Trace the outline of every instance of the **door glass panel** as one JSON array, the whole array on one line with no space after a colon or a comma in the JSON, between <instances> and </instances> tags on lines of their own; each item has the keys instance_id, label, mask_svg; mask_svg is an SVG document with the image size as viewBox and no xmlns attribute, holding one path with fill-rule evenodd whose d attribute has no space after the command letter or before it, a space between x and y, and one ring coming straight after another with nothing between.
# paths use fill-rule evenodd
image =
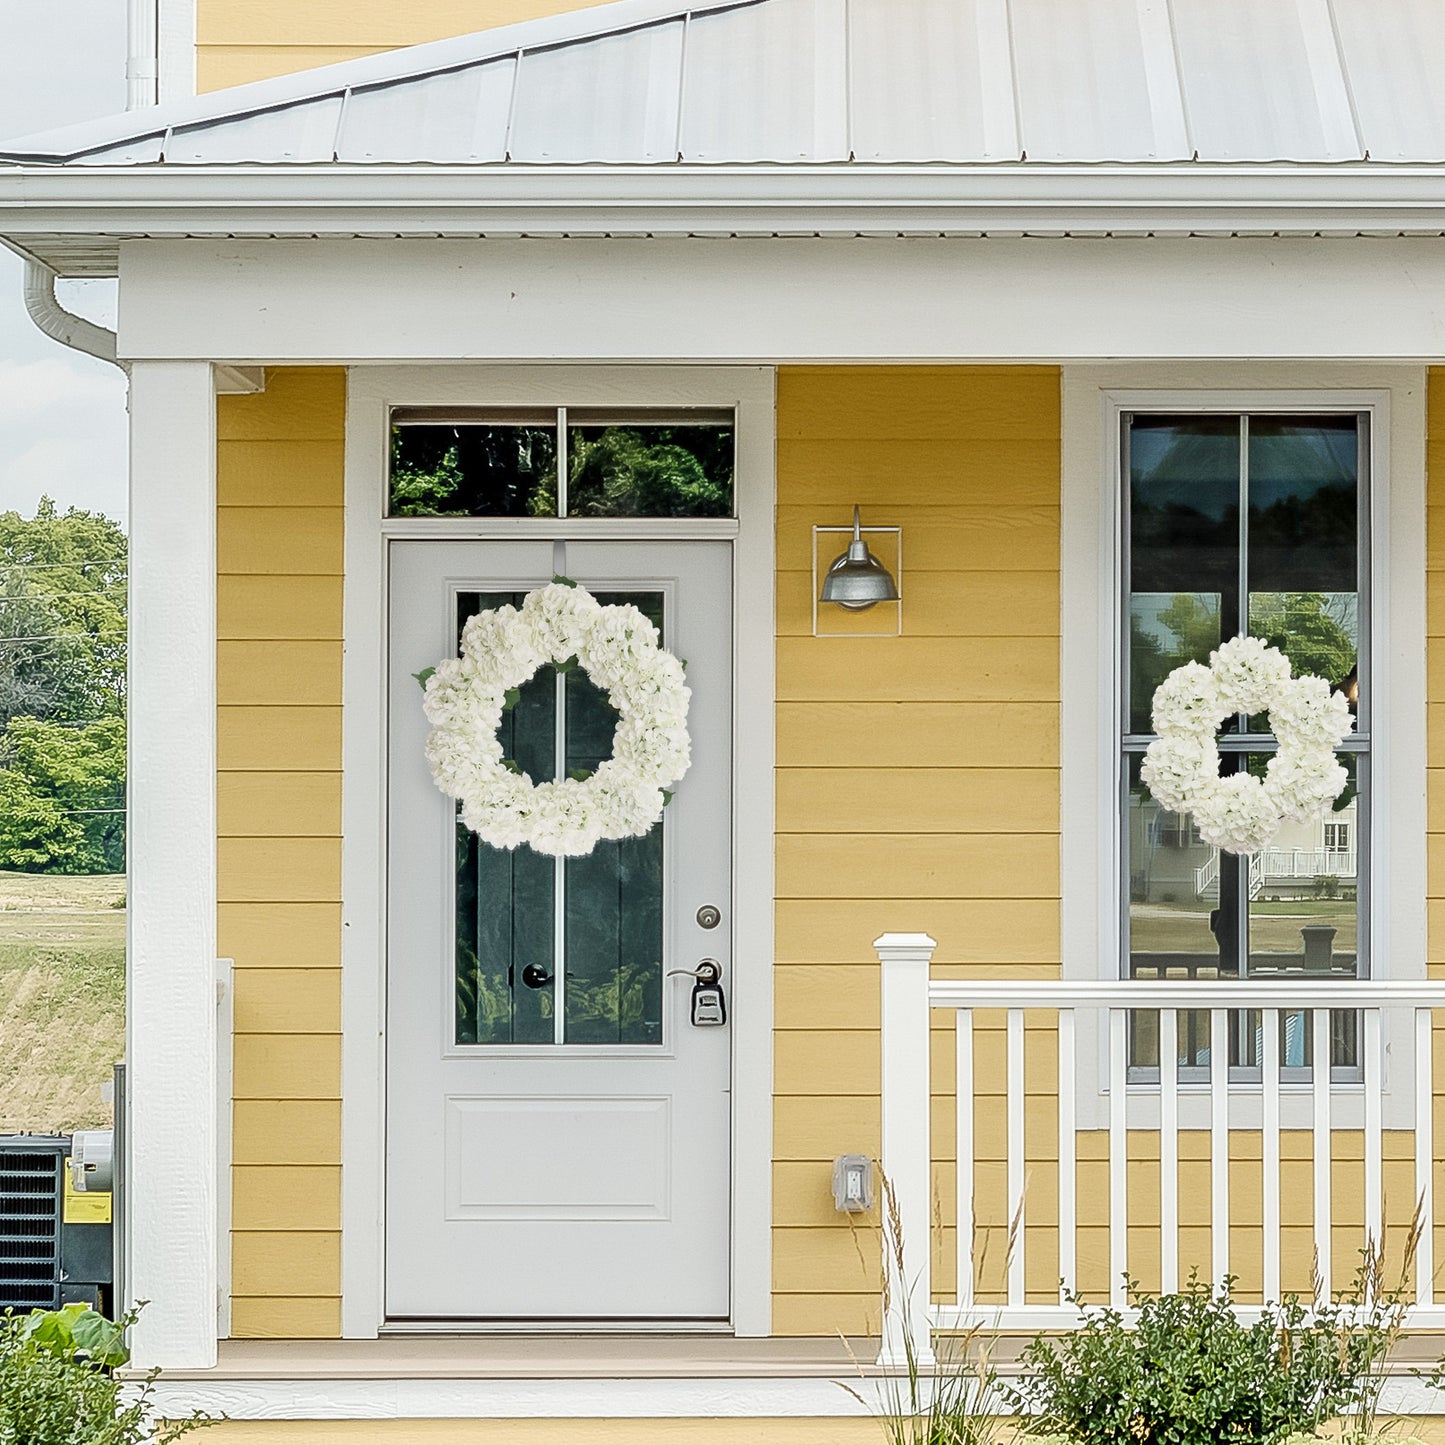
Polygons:
<instances>
[{"instance_id":1,"label":"door glass panel","mask_svg":"<svg viewBox=\"0 0 1445 1445\"><path fill-rule=\"evenodd\" d=\"M662 1043L663 823L659 823L643 838L601 843L587 858L553 859L524 846L506 851L482 842L457 822L456 1042L460 1044L658 1044ZM610 756L618 716L605 695L579 667L560 674L547 666L521 687L517 706L502 717L502 748L536 783L556 778L559 750L567 776L592 771ZM458 630L476 612L521 603L525 593L467 593L458 598ZM663 597L657 592L597 593L600 603L635 605L663 632ZM559 717L565 730L562 749L558 745Z\"/></svg>"}]
</instances>

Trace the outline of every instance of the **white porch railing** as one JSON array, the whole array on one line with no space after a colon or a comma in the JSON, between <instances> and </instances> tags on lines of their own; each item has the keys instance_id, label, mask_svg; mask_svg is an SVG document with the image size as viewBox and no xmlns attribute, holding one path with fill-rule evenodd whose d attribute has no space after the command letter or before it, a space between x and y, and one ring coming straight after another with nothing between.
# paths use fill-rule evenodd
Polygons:
<instances>
[{"instance_id":1,"label":"white porch railing","mask_svg":"<svg viewBox=\"0 0 1445 1445\"><path fill-rule=\"evenodd\" d=\"M1433 1011L1445 1008L1445 982L1289 981L1115 982L932 980L928 976L934 941L925 935L888 935L876 941L882 976L882 1165L896 1196L903 1244L901 1276L892 1266L882 1358L900 1359L905 1328L923 1345L932 1329L984 1323L1007 1329L1067 1328L1079 1318L1065 1298L1078 1282L1081 1228L1107 1236L1107 1299L1122 1307L1126 1272L1172 1292L1191 1262L1214 1283L1233 1273L1259 1273L1240 1286L1267 1300L1281 1298L1282 1139L1295 1182L1286 1203L1297 1257L1301 1234L1311 1233L1324 1297L1346 1280L1330 1278L1342 1229L1354 1231L1360 1245L1384 1239L1386 1138L1394 1176L1390 1226L1408 1224L1418 1200L1423 1226L1413 1267L1413 1325L1445 1327L1434 1289ZM939 1304L933 1278L934 1165L931 1147L930 1036L941 1012L956 1018L952 1095L958 1202L943 1231L954 1233L957 1289ZM978 1287L981 1224L977 1216L979 1168L1002 1170L1004 1206L993 1218L1012 1242L988 1292ZM1263 1231L1258 1268L1232 1269L1230 1224ZM1229 1047L1192 1046L1191 1067L1159 1070L1158 1059L1180 1059L1180 1041L1190 1029L1211 1043L1231 1038L1252 1058L1230 1064ZM1028 1258L1045 1243L1063 1288L1043 1287ZM1181 1240L1181 1139L1190 1141L1187 1247ZM1082 1154L1097 1186L1101 1159L1107 1178L1107 1202L1091 1187L1081 1217ZM1146 1060L1130 1059L1131 1017L1148 1020ZM1147 1260L1131 1259L1130 1230L1158 1236ZM1333 1062L1330 1086L1314 1088L1305 1043L1310 1057ZM1138 1188L1141 1156L1152 1166L1157 1139L1158 1187ZM975 1075L975 1053L981 1034L990 1053ZM1058 1081L1051 1108L1038 1080L1054 1078ZM1258 1176L1244 1219L1241 1186ZM1043 1186L1029 1187L1030 1170L1042 1162ZM1201 1259L1202 1216L1210 1242ZM978 1148L986 1122L989 1156ZM1383 1074L1387 1043L1393 1077Z\"/></svg>"}]
</instances>

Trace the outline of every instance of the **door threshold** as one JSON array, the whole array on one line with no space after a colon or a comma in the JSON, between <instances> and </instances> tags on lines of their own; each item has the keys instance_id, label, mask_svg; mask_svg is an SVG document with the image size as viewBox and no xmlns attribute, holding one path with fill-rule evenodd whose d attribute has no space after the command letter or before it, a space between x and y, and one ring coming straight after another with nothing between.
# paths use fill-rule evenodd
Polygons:
<instances>
[{"instance_id":1,"label":"door threshold","mask_svg":"<svg viewBox=\"0 0 1445 1445\"><path fill-rule=\"evenodd\" d=\"M450 1319L396 1319L386 1321L379 1327L379 1335L510 1335L615 1335L620 1336L644 1334L669 1335L707 1335L730 1336L735 1332L730 1322L713 1320L616 1320L549 1319L543 1320L511 1319L456 1320Z\"/></svg>"}]
</instances>

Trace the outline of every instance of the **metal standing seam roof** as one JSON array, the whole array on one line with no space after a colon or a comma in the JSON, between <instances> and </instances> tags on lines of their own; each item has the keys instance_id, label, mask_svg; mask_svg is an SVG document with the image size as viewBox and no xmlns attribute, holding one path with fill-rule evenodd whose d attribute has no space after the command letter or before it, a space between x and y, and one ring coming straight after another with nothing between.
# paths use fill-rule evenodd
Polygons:
<instances>
[{"instance_id":1,"label":"metal standing seam roof","mask_svg":"<svg viewBox=\"0 0 1445 1445\"><path fill-rule=\"evenodd\" d=\"M1201 163L1419 165L1445 161L1445 4L1440 0L717 0L684 8L672 0L624 0L617 4L401 50L0 145L0 164L69 167L376 165L512 166L822 164L1124 164L1186 166Z\"/></svg>"}]
</instances>

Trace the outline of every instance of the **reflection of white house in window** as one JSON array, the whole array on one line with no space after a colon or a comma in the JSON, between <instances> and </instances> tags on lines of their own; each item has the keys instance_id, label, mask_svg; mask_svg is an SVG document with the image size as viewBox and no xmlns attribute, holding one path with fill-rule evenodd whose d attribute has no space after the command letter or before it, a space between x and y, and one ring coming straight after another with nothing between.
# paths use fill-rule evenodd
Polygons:
<instances>
[{"instance_id":1,"label":"reflection of white house in window","mask_svg":"<svg viewBox=\"0 0 1445 1445\"><path fill-rule=\"evenodd\" d=\"M1254 971L1268 970L1272 955L1294 955L1288 962L1313 970L1352 973L1355 961L1357 863L1354 845L1357 801L1353 795L1339 811L1310 823L1285 823L1272 843L1248 861L1251 926L1257 940L1251 950ZM1173 952L1173 937L1185 920L1209 914L1219 906L1220 852L1202 842L1190 818L1163 810L1147 793L1134 793L1130 806L1131 909L1135 920L1136 954L1148 953L1147 938L1155 931L1166 955ZM1136 967L1163 975L1179 971L1198 976L1195 968L1180 968L1181 959L1159 957L1153 970L1136 955ZM1325 938L1320 928L1333 930L1333 937Z\"/></svg>"}]
</instances>

